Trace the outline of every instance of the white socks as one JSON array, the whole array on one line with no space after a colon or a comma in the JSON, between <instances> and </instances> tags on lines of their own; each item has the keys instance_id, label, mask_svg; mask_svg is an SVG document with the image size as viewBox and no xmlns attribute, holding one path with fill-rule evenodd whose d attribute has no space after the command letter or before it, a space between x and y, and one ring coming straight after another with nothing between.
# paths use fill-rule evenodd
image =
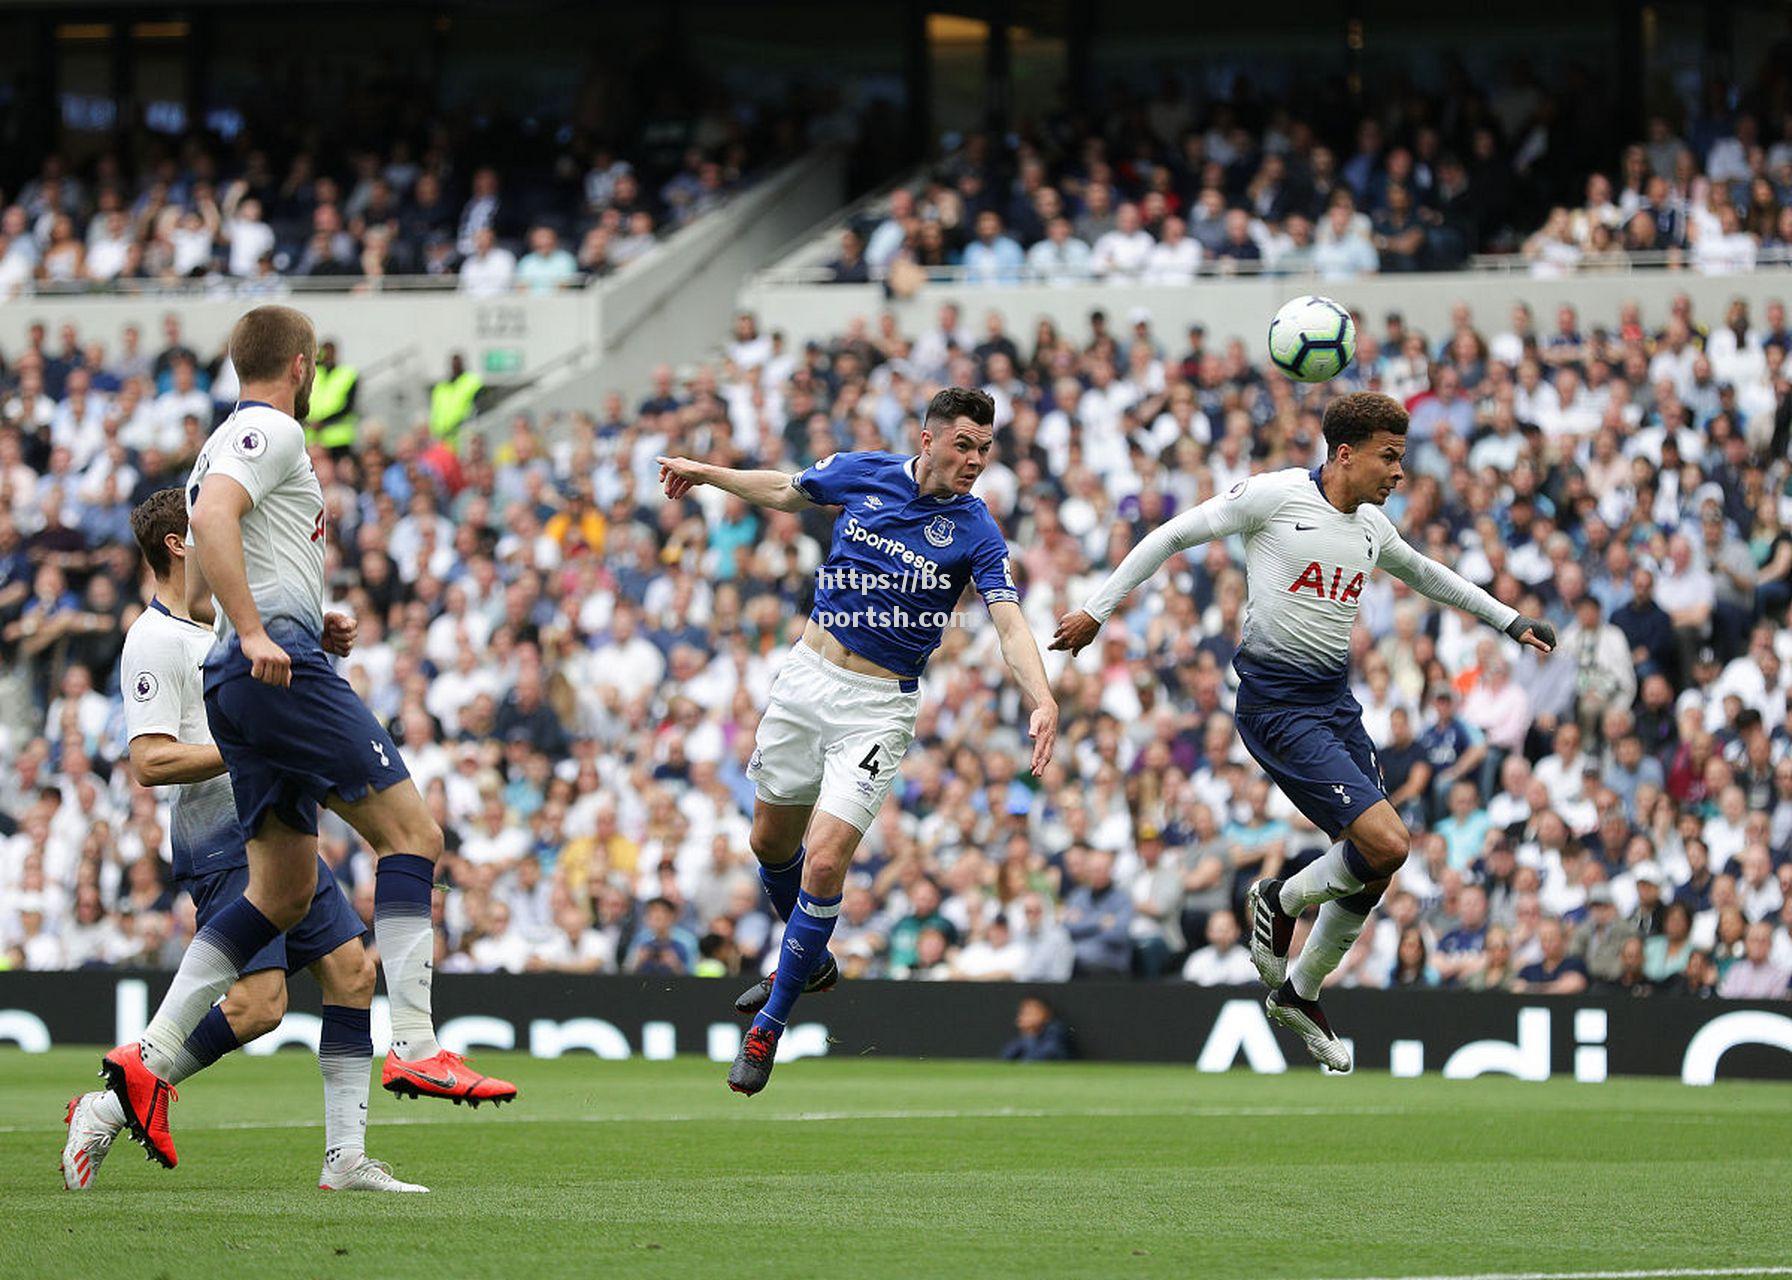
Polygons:
<instances>
[{"instance_id":1,"label":"white socks","mask_svg":"<svg viewBox=\"0 0 1792 1280\"><path fill-rule=\"evenodd\" d=\"M1319 910L1316 921L1297 956L1289 966L1288 977L1297 995L1306 1000L1316 1000L1326 977L1336 970L1364 928L1368 917L1348 911L1339 901L1326 901Z\"/></svg>"},{"instance_id":2,"label":"white socks","mask_svg":"<svg viewBox=\"0 0 1792 1280\"><path fill-rule=\"evenodd\" d=\"M364 1153L371 1073L371 1057L330 1055L320 1054L318 1061L324 1084L326 1163L338 1169L355 1165Z\"/></svg>"},{"instance_id":3,"label":"white socks","mask_svg":"<svg viewBox=\"0 0 1792 1280\"><path fill-rule=\"evenodd\" d=\"M1352 868L1343 842L1331 847L1327 852L1284 880L1280 892L1280 906L1285 914L1298 916L1305 908L1358 892L1364 888L1365 880ZM1361 855L1354 855L1354 859L1363 870Z\"/></svg>"},{"instance_id":4,"label":"white socks","mask_svg":"<svg viewBox=\"0 0 1792 1280\"><path fill-rule=\"evenodd\" d=\"M97 1119L115 1128L122 1129L127 1123L122 1106L113 1092L108 1088L95 1091L94 1113Z\"/></svg>"},{"instance_id":5,"label":"white socks","mask_svg":"<svg viewBox=\"0 0 1792 1280\"><path fill-rule=\"evenodd\" d=\"M440 1051L434 1032L431 998L434 934L429 915L390 914L376 917L375 934L389 997L392 1034L392 1051L400 1060L415 1061L430 1058Z\"/></svg>"}]
</instances>

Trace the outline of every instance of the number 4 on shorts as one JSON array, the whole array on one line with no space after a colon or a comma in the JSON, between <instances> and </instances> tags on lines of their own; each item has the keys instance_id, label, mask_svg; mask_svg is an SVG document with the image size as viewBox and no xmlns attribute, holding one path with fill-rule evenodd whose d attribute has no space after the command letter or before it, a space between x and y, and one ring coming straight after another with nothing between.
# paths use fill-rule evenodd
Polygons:
<instances>
[{"instance_id":1,"label":"number 4 on shorts","mask_svg":"<svg viewBox=\"0 0 1792 1280\"><path fill-rule=\"evenodd\" d=\"M878 744L873 744L859 763L858 767L866 771L869 776L874 779L879 775L880 767L877 758Z\"/></svg>"}]
</instances>

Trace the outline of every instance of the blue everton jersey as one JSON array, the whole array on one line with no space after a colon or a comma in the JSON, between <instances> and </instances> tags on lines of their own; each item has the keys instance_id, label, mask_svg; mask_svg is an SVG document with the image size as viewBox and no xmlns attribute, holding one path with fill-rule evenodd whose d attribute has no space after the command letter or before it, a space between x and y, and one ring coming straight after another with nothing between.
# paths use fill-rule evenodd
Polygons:
<instances>
[{"instance_id":1,"label":"blue everton jersey","mask_svg":"<svg viewBox=\"0 0 1792 1280\"><path fill-rule=\"evenodd\" d=\"M904 677L917 677L941 639L951 613L967 585L974 584L986 603L1019 600L1009 567L1007 542L983 501L974 495L922 496L915 479L916 458L878 452L856 452L827 456L793 479L793 486L816 504L842 506L827 559L818 570L813 617L852 652Z\"/></svg>"}]
</instances>

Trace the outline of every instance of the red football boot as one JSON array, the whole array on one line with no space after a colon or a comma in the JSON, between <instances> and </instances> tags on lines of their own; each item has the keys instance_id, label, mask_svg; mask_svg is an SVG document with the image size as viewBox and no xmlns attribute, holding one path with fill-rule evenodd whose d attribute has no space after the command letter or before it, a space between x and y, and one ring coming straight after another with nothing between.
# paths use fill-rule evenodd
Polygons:
<instances>
[{"instance_id":1,"label":"red football boot","mask_svg":"<svg viewBox=\"0 0 1792 1280\"><path fill-rule=\"evenodd\" d=\"M152 1072L143 1062L140 1044L133 1043L115 1048L104 1057L100 1074L120 1103L132 1138L146 1149L149 1158L167 1168L175 1168L178 1159L169 1124L168 1105L179 1097L173 1087Z\"/></svg>"},{"instance_id":2,"label":"red football boot","mask_svg":"<svg viewBox=\"0 0 1792 1280\"><path fill-rule=\"evenodd\" d=\"M382 1075L382 1088L402 1098L432 1097L450 1100L459 1105L464 1102L476 1109L482 1102L501 1104L516 1099L518 1089L511 1083L481 1074L471 1069L461 1055L441 1049L435 1056L418 1060L402 1060L390 1053L385 1057Z\"/></svg>"}]
</instances>

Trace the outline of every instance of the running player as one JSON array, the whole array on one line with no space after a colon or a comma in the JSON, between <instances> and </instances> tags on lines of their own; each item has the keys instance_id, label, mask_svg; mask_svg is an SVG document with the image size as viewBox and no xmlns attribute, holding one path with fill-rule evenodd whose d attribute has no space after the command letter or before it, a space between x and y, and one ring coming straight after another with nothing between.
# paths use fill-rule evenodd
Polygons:
<instances>
[{"instance_id":1,"label":"running player","mask_svg":"<svg viewBox=\"0 0 1792 1280\"><path fill-rule=\"evenodd\" d=\"M1317 1000L1323 979L1338 966L1409 850L1410 835L1386 796L1377 760L1347 680L1351 634L1367 577L1379 566L1433 601L1468 612L1546 654L1556 642L1552 626L1515 610L1407 545L1380 508L1402 479L1408 415L1397 401L1366 391L1334 399L1322 417L1328 459L1314 470L1289 469L1252 477L1167 522L1139 543L1081 609L1060 619L1051 648L1076 653L1088 644L1126 596L1175 554L1218 538L1242 534L1246 559L1247 615L1234 665L1239 677L1235 717L1244 746L1302 813L1339 844L1288 877L1260 881L1249 889L1252 958L1271 992L1265 1005L1271 1017L1300 1035L1310 1052L1330 1070L1349 1071L1350 1053L1332 1032ZM1296 962L1287 962L1294 924L1305 908L1322 907Z\"/></svg>"},{"instance_id":2,"label":"running player","mask_svg":"<svg viewBox=\"0 0 1792 1280\"><path fill-rule=\"evenodd\" d=\"M182 491L173 487L152 495L132 512L132 527L156 583L150 606L128 630L121 659L121 682L133 772L144 785L173 787L172 843L175 877L196 905L200 928L241 894L249 875L231 786L206 724L199 670L213 639L210 628L187 614L185 571L187 518ZM325 1159L318 1186L330 1190L422 1192L428 1188L396 1180L386 1164L364 1154L372 1049L369 1010L376 980L373 965L362 943L364 925L320 857L317 888L305 919L251 958L221 1004L210 1009L189 1037L168 1078L171 1085L275 1028L285 1013L287 974L309 967L323 992L319 1058L325 1093ZM105 1089L71 1100L62 1166L68 1190L90 1190L125 1117L117 1098ZM323 644L328 651L346 657L356 636L354 619L335 613L325 615Z\"/></svg>"},{"instance_id":3,"label":"running player","mask_svg":"<svg viewBox=\"0 0 1792 1280\"><path fill-rule=\"evenodd\" d=\"M169 1076L191 1074L187 1040L252 958L307 915L317 890L317 807L322 802L365 838L377 858L374 932L391 1006L392 1044L381 1076L388 1092L478 1104L514 1099L514 1085L481 1075L436 1042L430 1003L433 951L431 892L443 840L389 735L330 665L324 646L324 505L322 491L305 449L303 427L315 372L316 338L310 319L292 308L263 305L240 318L228 344L243 397L231 417L210 436L195 462L185 491L194 553L187 564L189 603L217 597L220 632L205 661L202 685L208 723L231 781L249 866L247 888L199 929L141 1041L108 1052L102 1068L133 1137L167 1168L177 1160L168 1120Z\"/></svg>"},{"instance_id":4,"label":"running player","mask_svg":"<svg viewBox=\"0 0 1792 1280\"><path fill-rule=\"evenodd\" d=\"M991 615L1007 667L1031 702L1032 770L1041 773L1052 756L1058 716L1041 657L1018 602L1003 535L981 499L970 493L993 448L994 401L981 391L951 387L929 403L916 457L871 452L831 454L795 477L776 470L736 470L680 458L659 458L666 497L679 500L699 485L712 485L756 505L791 512L818 505L842 507L805 631L777 673L747 772L757 785L751 843L767 893L787 926L775 975L742 995L735 1007L756 1014L727 1079L732 1090L751 1095L765 1088L791 1008L802 991L832 987L839 972L828 951L852 855L892 787L901 758L912 740L919 703L918 679L965 587L974 583Z\"/></svg>"}]
</instances>

